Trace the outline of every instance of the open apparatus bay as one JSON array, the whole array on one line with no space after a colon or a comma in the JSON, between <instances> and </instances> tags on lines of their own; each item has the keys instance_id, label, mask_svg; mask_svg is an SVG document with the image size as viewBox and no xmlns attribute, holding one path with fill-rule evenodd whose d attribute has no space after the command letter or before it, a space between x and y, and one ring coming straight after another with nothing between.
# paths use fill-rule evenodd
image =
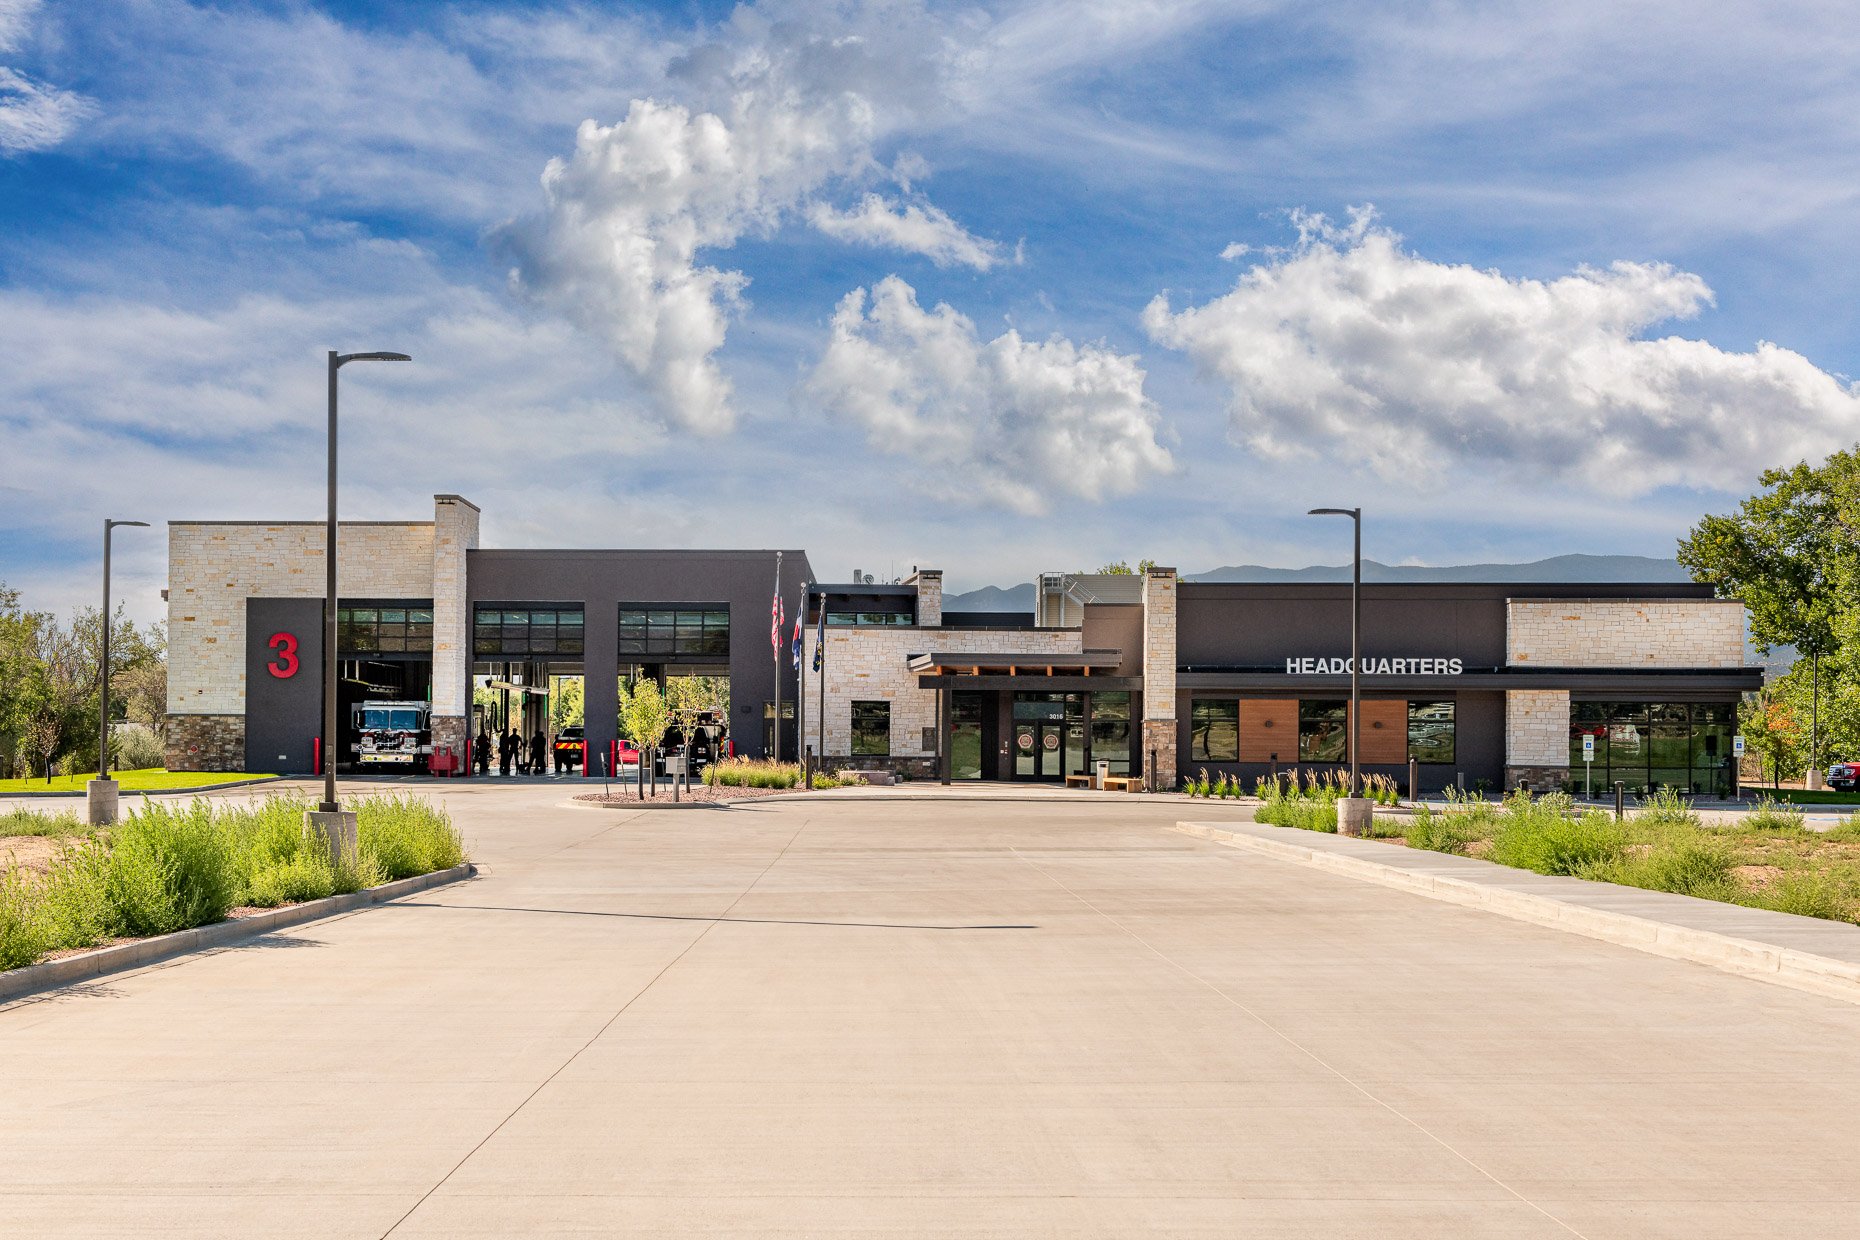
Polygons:
<instances>
[{"instance_id":1,"label":"open apparatus bay","mask_svg":"<svg viewBox=\"0 0 1860 1240\"><path fill-rule=\"evenodd\" d=\"M221 921L240 908L277 907L362 890L382 883L453 867L465 861L464 842L444 810L419 797L389 795L357 798L358 846L355 855L334 860L323 843L304 834L303 817L311 802L295 796L276 796L238 807L217 807L206 801L144 804L117 826L92 832L71 815L39 815L22 810L0 817L0 836L42 835L60 842L43 867L12 863L0 873L0 969L21 968L51 953L94 947L115 940L164 934Z\"/></svg>"}]
</instances>

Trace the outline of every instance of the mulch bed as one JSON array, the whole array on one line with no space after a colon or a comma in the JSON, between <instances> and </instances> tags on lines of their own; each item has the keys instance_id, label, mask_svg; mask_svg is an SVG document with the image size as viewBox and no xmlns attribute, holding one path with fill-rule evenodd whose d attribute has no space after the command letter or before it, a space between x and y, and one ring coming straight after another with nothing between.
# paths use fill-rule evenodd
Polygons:
<instances>
[{"instance_id":1,"label":"mulch bed","mask_svg":"<svg viewBox=\"0 0 1860 1240\"><path fill-rule=\"evenodd\" d=\"M711 786L695 783L687 789L681 789L679 796L679 804L710 804L743 800L760 799L788 794L796 789L729 786ZM651 786L647 785L645 799L640 798L638 785L615 783L612 796L598 793L577 795L574 800L615 808L642 807L673 804L670 783L661 780L658 796L651 795Z\"/></svg>"}]
</instances>

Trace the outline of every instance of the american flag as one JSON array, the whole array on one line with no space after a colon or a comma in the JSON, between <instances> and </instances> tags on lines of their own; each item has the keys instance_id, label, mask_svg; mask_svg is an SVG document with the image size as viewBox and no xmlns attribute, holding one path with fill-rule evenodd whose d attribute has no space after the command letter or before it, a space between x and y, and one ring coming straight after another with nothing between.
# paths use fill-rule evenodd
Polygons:
<instances>
[{"instance_id":1,"label":"american flag","mask_svg":"<svg viewBox=\"0 0 1860 1240\"><path fill-rule=\"evenodd\" d=\"M784 614L780 587L782 554L777 552L776 581L771 610L771 645L775 659L779 662L783 646L782 633Z\"/></svg>"}]
</instances>

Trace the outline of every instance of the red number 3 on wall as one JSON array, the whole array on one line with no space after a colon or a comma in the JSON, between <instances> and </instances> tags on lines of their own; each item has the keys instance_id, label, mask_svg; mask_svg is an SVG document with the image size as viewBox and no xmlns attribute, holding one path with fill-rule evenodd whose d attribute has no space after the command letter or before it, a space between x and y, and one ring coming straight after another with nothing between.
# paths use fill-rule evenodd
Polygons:
<instances>
[{"instance_id":1,"label":"red number 3 on wall","mask_svg":"<svg viewBox=\"0 0 1860 1240\"><path fill-rule=\"evenodd\" d=\"M284 679L294 676L299 668L300 662L297 656L298 643L293 633L281 632L273 635L268 642L268 646L278 653L276 661L267 664L267 669L273 677Z\"/></svg>"}]
</instances>

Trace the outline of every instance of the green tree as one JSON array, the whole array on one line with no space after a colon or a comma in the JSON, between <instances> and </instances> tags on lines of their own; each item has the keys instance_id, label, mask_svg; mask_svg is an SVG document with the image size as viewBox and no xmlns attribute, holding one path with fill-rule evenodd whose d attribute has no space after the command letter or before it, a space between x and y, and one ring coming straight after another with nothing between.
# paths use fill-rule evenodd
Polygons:
<instances>
[{"instance_id":1,"label":"green tree","mask_svg":"<svg viewBox=\"0 0 1860 1240\"><path fill-rule=\"evenodd\" d=\"M1096 570L1097 575L1146 575L1155 565L1155 560L1145 558L1139 561L1137 568L1133 570L1126 561L1122 560L1105 564Z\"/></svg>"},{"instance_id":2,"label":"green tree","mask_svg":"<svg viewBox=\"0 0 1860 1240\"><path fill-rule=\"evenodd\" d=\"M558 733L565 727L583 725L585 716L585 694L583 678L575 676L552 677L549 711L552 728Z\"/></svg>"},{"instance_id":3,"label":"green tree","mask_svg":"<svg viewBox=\"0 0 1860 1240\"><path fill-rule=\"evenodd\" d=\"M1768 771L1773 786L1779 785L1783 778L1793 779L1803 771L1806 758L1805 730L1787 701L1772 688L1748 697L1740 711L1740 729L1750 750L1756 753Z\"/></svg>"},{"instance_id":4,"label":"green tree","mask_svg":"<svg viewBox=\"0 0 1860 1240\"><path fill-rule=\"evenodd\" d=\"M1745 500L1734 515L1707 515L1678 545L1678 560L1698 579L1745 603L1752 640L1765 651L1791 645L1810 661L1809 764L1819 762L1820 666L1859 625L1860 575L1852 561L1860 547L1860 456L1848 451L1835 454L1817 467L1801 461L1791 468L1768 470L1760 478L1763 491Z\"/></svg>"},{"instance_id":5,"label":"green tree","mask_svg":"<svg viewBox=\"0 0 1860 1240\"><path fill-rule=\"evenodd\" d=\"M665 697L654 680L642 678L629 687L623 684L621 688L620 721L627 738L640 750L642 763L650 763L663 741L665 732L670 725L670 717Z\"/></svg>"}]
</instances>

